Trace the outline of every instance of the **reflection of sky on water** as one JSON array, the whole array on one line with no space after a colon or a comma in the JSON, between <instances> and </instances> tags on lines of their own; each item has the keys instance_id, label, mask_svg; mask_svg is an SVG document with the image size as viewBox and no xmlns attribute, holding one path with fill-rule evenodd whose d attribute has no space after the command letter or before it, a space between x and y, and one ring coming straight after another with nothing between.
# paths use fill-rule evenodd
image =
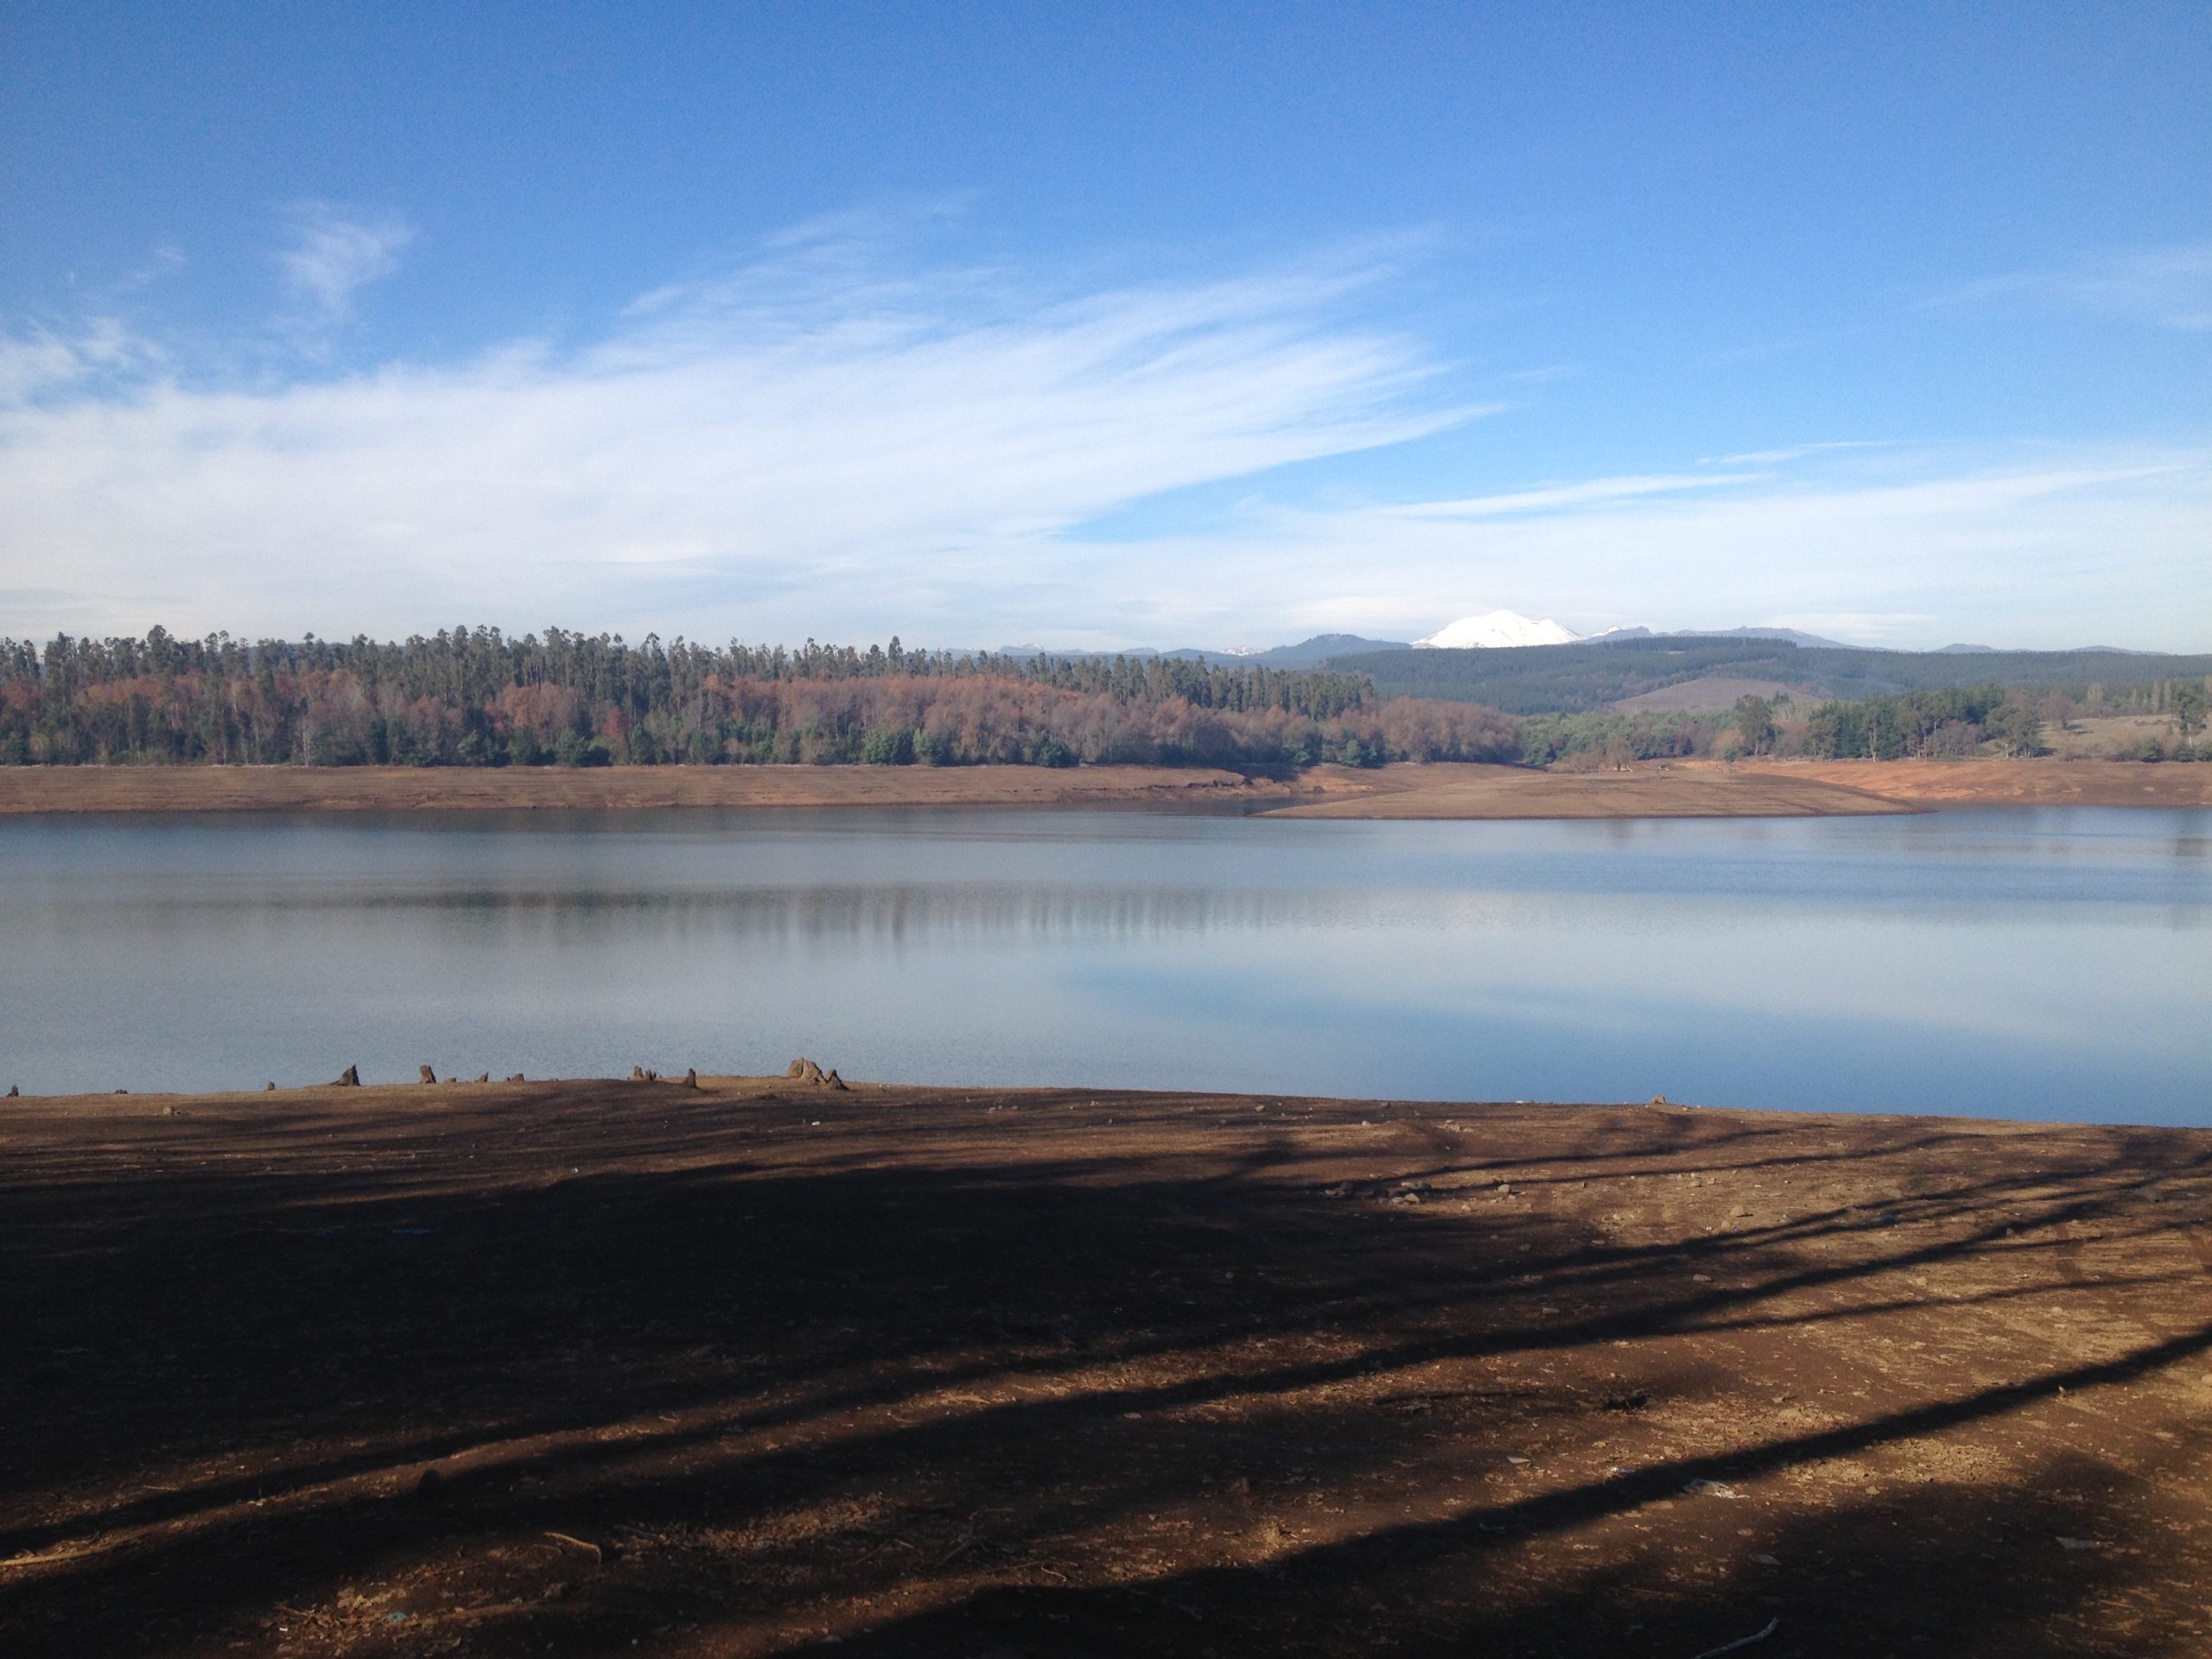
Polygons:
<instances>
[{"instance_id":1,"label":"reflection of sky on water","mask_svg":"<svg viewBox=\"0 0 2212 1659\"><path fill-rule=\"evenodd\" d=\"M15 820L0 827L0 1078L31 1089L231 1085L322 1078L356 1061L370 1077L407 1077L423 1059L448 1070L605 1074L644 1063L760 1071L811 1051L855 1076L1517 1098L1675 1098L1729 1103L2212 1122L2212 1032L2202 991L2212 962L2212 812L2046 809L1842 820L1397 824L1100 813L905 812Z\"/></svg>"}]
</instances>

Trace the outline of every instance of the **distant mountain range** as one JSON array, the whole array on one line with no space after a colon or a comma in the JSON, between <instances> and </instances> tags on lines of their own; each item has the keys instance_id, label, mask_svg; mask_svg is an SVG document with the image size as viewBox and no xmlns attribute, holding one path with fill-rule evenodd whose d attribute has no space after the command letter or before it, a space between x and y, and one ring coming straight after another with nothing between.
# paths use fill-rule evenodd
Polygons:
<instances>
[{"instance_id":1,"label":"distant mountain range","mask_svg":"<svg viewBox=\"0 0 2212 1659\"><path fill-rule=\"evenodd\" d=\"M1297 644L1262 649L1251 648L1223 650L1188 647L1164 650L1141 648L1102 652L1052 649L1030 645L1001 647L993 654L1024 658L1043 655L1079 660L1098 658L1160 658L1199 661L1218 665L1252 665L1281 669L1308 668L1331 657L1411 650L1410 644L1372 639L1344 632L1318 635ZM954 650L953 655L982 655L977 652Z\"/></svg>"},{"instance_id":2,"label":"distant mountain range","mask_svg":"<svg viewBox=\"0 0 2212 1659\"><path fill-rule=\"evenodd\" d=\"M1408 642L1375 639L1348 633L1319 634L1296 644L1265 648L1216 649L1189 646L1162 651L1143 647L1109 652L1060 650L1030 645L1001 647L995 654L1017 657L1050 656L1073 658L1122 656L1135 658L1162 658L1226 665L1255 665L1286 669L1306 668L1338 658L1408 650L1512 649L1535 646L1602 644L1663 639L1777 642L1814 649L1875 652L1885 648L1856 645L1789 628L1746 626L1713 630L1654 630L1640 626L1617 626L1581 636L1551 619L1535 620L1503 609L1458 619L1423 638ZM1999 647L1958 642L1929 655L1999 655ZM2061 654L2142 655L2120 647L2093 645L2069 648Z\"/></svg>"},{"instance_id":3,"label":"distant mountain range","mask_svg":"<svg viewBox=\"0 0 2212 1659\"><path fill-rule=\"evenodd\" d=\"M1639 626L1610 628L1584 638L1586 641L1603 643L1639 639L1668 638L1765 640L1828 649L1869 649L1788 628L1743 626L1722 630L1685 630L1654 631Z\"/></svg>"}]
</instances>

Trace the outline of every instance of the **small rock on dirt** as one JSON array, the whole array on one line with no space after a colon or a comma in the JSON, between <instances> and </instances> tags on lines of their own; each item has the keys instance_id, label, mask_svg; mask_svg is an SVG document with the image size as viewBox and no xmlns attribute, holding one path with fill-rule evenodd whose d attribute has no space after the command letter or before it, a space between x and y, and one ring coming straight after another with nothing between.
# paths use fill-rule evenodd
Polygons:
<instances>
[{"instance_id":1,"label":"small rock on dirt","mask_svg":"<svg viewBox=\"0 0 2212 1659\"><path fill-rule=\"evenodd\" d=\"M357 1066L350 1065L339 1077L333 1086L361 1086Z\"/></svg>"}]
</instances>

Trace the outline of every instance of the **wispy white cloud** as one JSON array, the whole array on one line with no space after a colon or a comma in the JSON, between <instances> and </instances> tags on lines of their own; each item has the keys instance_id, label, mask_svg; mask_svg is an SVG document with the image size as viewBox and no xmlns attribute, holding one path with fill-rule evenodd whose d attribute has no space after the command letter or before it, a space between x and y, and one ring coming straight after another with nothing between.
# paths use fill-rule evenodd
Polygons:
<instances>
[{"instance_id":1,"label":"wispy white cloud","mask_svg":"<svg viewBox=\"0 0 2212 1659\"><path fill-rule=\"evenodd\" d=\"M85 626L144 626L156 594L189 593L168 626L407 630L462 616L781 636L890 632L972 639L996 618L1081 618L1094 597L1068 588L1053 539L1067 526L1137 497L1434 431L1463 414L1432 395L1433 364L1411 340L1345 322L1339 301L1377 274L1323 259L1206 283L1149 285L1043 299L997 274L890 272L850 245L782 245L716 279L664 291L579 349L519 341L454 366L397 365L273 389L151 373L130 391L0 411L0 492L11 533L0 545L0 584L50 588L65 572Z\"/></svg>"},{"instance_id":2,"label":"wispy white cloud","mask_svg":"<svg viewBox=\"0 0 2212 1659\"><path fill-rule=\"evenodd\" d=\"M655 290L582 345L519 339L457 364L397 364L284 385L169 355L111 324L0 343L0 633L143 629L401 633L466 620L729 635L1108 645L1286 640L1328 629L1412 639L1459 614L1505 607L1582 627L1783 623L1884 644L2109 642L2202 649L2212 607L2212 451L2201 448L1941 450L1850 439L1466 494L1293 508L1271 494L1268 470L1433 433L1484 410L1446 395L1453 377L1420 340L1366 322L1388 266L1341 253L1212 280L1046 293L1007 270L914 270L836 227L781 238L729 268ZM1178 520L1154 497L1250 477L1243 501ZM329 304L343 307L376 260L333 256ZM1091 536L1083 528L1141 501L1151 533Z\"/></svg>"},{"instance_id":3,"label":"wispy white cloud","mask_svg":"<svg viewBox=\"0 0 2212 1659\"><path fill-rule=\"evenodd\" d=\"M1895 440L1835 440L1716 456L1699 457L1697 464L1701 467L1771 466L1810 456L1849 450L1878 448L1894 447Z\"/></svg>"},{"instance_id":4,"label":"wispy white cloud","mask_svg":"<svg viewBox=\"0 0 2212 1659\"><path fill-rule=\"evenodd\" d=\"M1375 510L1382 513L1407 518L1471 519L1548 512L1600 503L1687 491L1709 490L1740 482L1751 474L1698 474L1667 475L1633 475L1594 479L1469 499L1404 504Z\"/></svg>"},{"instance_id":5,"label":"wispy white cloud","mask_svg":"<svg viewBox=\"0 0 2212 1659\"><path fill-rule=\"evenodd\" d=\"M66 333L40 327L0 337L0 408L85 389L157 364L162 354L157 347L113 317L94 317Z\"/></svg>"},{"instance_id":6,"label":"wispy white cloud","mask_svg":"<svg viewBox=\"0 0 2212 1659\"><path fill-rule=\"evenodd\" d=\"M1282 637L1340 629L1389 638L1413 638L1451 617L1502 607L1558 619L1585 632L1626 621L1660 626L1793 626L1878 645L1931 646L1964 637L2009 645L2065 646L2097 641L2203 651L2212 639L2212 451L2040 449L2005 457L1925 451L1746 475L1711 492L1591 492L1546 511L1473 520L1389 506L1320 512L1256 512L1238 534L1158 549L1160 563L1208 569L1215 592L1287 595Z\"/></svg>"},{"instance_id":7,"label":"wispy white cloud","mask_svg":"<svg viewBox=\"0 0 2212 1659\"><path fill-rule=\"evenodd\" d=\"M294 321L310 328L327 328L350 318L357 292L396 270L400 252L415 239L416 232L400 215L390 213L361 214L327 203L308 203L298 207L291 216L293 240L277 257L286 291L296 308Z\"/></svg>"},{"instance_id":8,"label":"wispy white cloud","mask_svg":"<svg viewBox=\"0 0 2212 1659\"><path fill-rule=\"evenodd\" d=\"M2191 332L2212 329L2212 238L2190 242L2100 253L2065 268L2009 272L1974 282L1939 297L1937 303L1966 303L2009 296L2082 307L2164 327Z\"/></svg>"}]
</instances>

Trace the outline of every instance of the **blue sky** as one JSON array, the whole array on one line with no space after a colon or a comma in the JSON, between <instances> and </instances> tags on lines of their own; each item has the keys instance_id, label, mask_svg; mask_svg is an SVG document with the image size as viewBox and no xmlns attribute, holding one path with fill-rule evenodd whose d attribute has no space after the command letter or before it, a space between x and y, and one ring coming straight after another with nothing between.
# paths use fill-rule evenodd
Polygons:
<instances>
[{"instance_id":1,"label":"blue sky","mask_svg":"<svg viewBox=\"0 0 2212 1659\"><path fill-rule=\"evenodd\" d=\"M726 6L0 8L0 634L143 630L403 633L474 620L764 639L1262 645L1337 628L1402 639L1497 606L1590 628L1784 623L1873 644L2212 645L2212 13L2201 7Z\"/></svg>"}]
</instances>

